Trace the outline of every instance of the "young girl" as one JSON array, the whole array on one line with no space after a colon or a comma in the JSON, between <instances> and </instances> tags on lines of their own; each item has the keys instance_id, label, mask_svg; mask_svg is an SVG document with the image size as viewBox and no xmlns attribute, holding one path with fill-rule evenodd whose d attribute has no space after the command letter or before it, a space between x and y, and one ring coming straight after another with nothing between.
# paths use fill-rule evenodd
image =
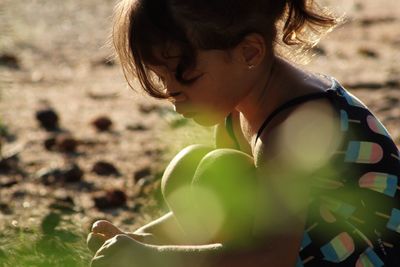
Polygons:
<instances>
[{"instance_id":1,"label":"young girl","mask_svg":"<svg viewBox=\"0 0 400 267\"><path fill-rule=\"evenodd\" d=\"M305 0L201 0L124 0L117 6L114 30L114 43L128 83L136 76L146 92L155 97L169 99L178 113L205 126L216 125L216 148L194 145L183 149L169 164L162 178L162 192L171 212L132 233L125 233L107 221L96 221L88 238L88 244L96 253L92 261L92 267L105 266L230 266L280 266L284 267L307 266L400 266L400 209L398 181L400 174L400 153L384 127L361 102L347 91L333 78L306 72L285 60L278 50L280 43L293 48L293 55L315 44L321 34L331 29L338 21L311 1Z\"/></svg>"}]
</instances>

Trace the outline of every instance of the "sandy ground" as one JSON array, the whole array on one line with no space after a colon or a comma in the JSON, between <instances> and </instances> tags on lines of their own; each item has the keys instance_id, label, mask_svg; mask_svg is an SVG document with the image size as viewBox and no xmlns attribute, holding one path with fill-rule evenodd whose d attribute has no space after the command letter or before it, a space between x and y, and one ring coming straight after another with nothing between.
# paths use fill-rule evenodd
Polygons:
<instances>
[{"instance_id":1,"label":"sandy ground","mask_svg":"<svg viewBox=\"0 0 400 267\"><path fill-rule=\"evenodd\" d=\"M71 197L78 212L73 216L85 228L96 218L108 218L119 224L135 226L157 213L157 197L146 197L156 191L157 181L167 160L180 148L192 142L210 143L211 130L198 127L187 121L182 121L170 112L170 107L165 103L158 102L128 89L118 64L107 63L107 57L111 51L105 44L110 31L112 10L115 0L66 0L62 1L46 0L5 0L0 5L2 20L0 41L0 56L9 55L12 59L6 65L4 57L0 63L1 92L0 107L1 123L8 132L2 134L3 154L16 152L18 156L18 168L25 173L12 172L0 174L1 189L0 194L0 229L12 225L35 225L48 210L49 205L57 199ZM316 50L317 54L307 68L316 72L332 75L369 106L387 127L396 142L400 143L400 2L393 0L374 1L370 0L332 1L325 1L337 5L336 10L347 14L347 22L323 39ZM53 134L40 127L34 113L43 105L51 106L58 114L62 131L70 134L79 142L75 153L69 154L46 150L43 145L44 140ZM70 162L78 164L85 174L79 183L43 183L43 173L54 168L62 168ZM94 198L113 188L123 190L127 196L127 204L123 207L102 210L95 207ZM120 176L101 176L92 172L93 165L99 160L108 161L118 169ZM114 122L110 131L99 133L90 123L101 114L107 116ZM140 182L135 181L134 177L142 168L149 169ZM139 214L151 214L145 217Z\"/></svg>"}]
</instances>

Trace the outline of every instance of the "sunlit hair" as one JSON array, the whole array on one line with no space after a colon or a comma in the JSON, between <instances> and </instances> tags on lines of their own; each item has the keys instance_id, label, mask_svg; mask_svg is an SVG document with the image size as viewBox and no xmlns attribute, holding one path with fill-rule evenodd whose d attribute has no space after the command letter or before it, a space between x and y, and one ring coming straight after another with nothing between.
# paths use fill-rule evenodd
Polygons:
<instances>
[{"instance_id":1,"label":"sunlit hair","mask_svg":"<svg viewBox=\"0 0 400 267\"><path fill-rule=\"evenodd\" d=\"M292 52L304 51L316 45L322 35L331 30L339 22L333 15L310 0L200 0L121 0L115 8L113 34L112 40L126 79L133 89L133 79L137 78L145 91L150 95L156 98L166 98L155 78L154 74L148 69L148 65L165 65L165 60L176 55L169 54L171 46L177 47L179 51L179 64L175 72L176 79L183 84L191 82L183 79L183 73L196 65L196 51L213 49L226 50L233 48L242 41L245 36L251 33L257 33L263 36L268 46L272 49L278 44L296 47ZM159 51L162 58L156 56L154 51Z\"/></svg>"}]
</instances>

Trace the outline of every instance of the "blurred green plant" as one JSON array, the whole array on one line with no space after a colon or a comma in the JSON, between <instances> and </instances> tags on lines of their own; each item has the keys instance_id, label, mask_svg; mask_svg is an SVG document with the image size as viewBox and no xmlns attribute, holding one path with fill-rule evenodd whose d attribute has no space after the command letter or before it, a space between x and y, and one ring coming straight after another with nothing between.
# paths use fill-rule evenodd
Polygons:
<instances>
[{"instance_id":1,"label":"blurred green plant","mask_svg":"<svg viewBox=\"0 0 400 267\"><path fill-rule=\"evenodd\" d=\"M166 158L164 159L169 162L172 158L175 155L181 150L186 147L190 145L197 144L202 144L210 146L214 146L214 127L203 127L190 120L184 118L178 114L174 113L176 114L169 115L167 122L170 127L165 127L164 131L162 132L162 136L158 137L160 143L163 143L167 145L165 153Z\"/></svg>"},{"instance_id":2,"label":"blurred green plant","mask_svg":"<svg viewBox=\"0 0 400 267\"><path fill-rule=\"evenodd\" d=\"M56 267L87 267L90 261L91 255L86 246L86 233L83 232L80 227L68 220L63 218L60 213L52 212L43 218L40 227L33 229L10 227L0 235L0 267Z\"/></svg>"}]
</instances>

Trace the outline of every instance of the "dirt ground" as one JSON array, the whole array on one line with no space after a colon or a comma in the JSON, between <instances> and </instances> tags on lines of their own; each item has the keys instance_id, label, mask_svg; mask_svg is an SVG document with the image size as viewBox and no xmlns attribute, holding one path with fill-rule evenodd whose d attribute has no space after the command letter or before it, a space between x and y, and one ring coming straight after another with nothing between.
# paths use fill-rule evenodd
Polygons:
<instances>
[{"instance_id":1,"label":"dirt ground","mask_svg":"<svg viewBox=\"0 0 400 267\"><path fill-rule=\"evenodd\" d=\"M180 148L192 142L211 144L212 129L204 129L173 114L168 104L157 101L128 89L119 66L113 61L106 60L112 50L105 45L110 32L114 0L62 0L3 0L0 4L1 27L0 32L0 79L1 83L0 116L3 156L15 155L11 170L0 172L0 231L8 227L29 227L40 224L40 219L49 212L55 203L70 203L75 211L72 216L76 223L86 229L95 218L107 218L126 228L137 226L158 212L158 192L159 178L167 160ZM333 76L370 107L386 126L396 142L400 145L400 2L396 0L374 1L370 0L336 1L326 1L333 5L338 12L346 12L347 22L323 39L315 50L316 54L307 68L313 71ZM44 107L50 107L58 113L60 130L48 131L39 126L35 113ZM62 145L54 146L49 150L44 147L44 141L58 133L69 134L76 142L76 148L70 153L62 152ZM54 170L62 172L75 162L84 175L75 182L54 174ZM117 169L107 175L100 175L92 170L97 161L106 161L113 164ZM107 116L112 122L111 130L98 132L91 122L100 116ZM109 193L113 189L121 190L123 195ZM103 196L103 202L94 199ZM128 199L124 206L124 195ZM104 209L108 205L113 208Z\"/></svg>"},{"instance_id":2,"label":"dirt ground","mask_svg":"<svg viewBox=\"0 0 400 267\"><path fill-rule=\"evenodd\" d=\"M4 30L9 34L2 36L1 53L14 58L12 63L3 61L1 68L3 80L0 108L2 124L7 127L7 135L3 141L3 155L18 152L18 166L25 174L7 172L1 176L1 202L7 212L0 213L0 227L5 227L12 222L26 225L38 223L38 219L47 212L48 206L56 199L72 197L82 223L89 224L95 218L108 218L120 224L121 220L136 224L141 199L147 204L140 210L149 209L148 198L139 198L153 191L153 180L158 180L166 158L185 144L189 144L192 137L209 136L211 129L196 129L195 135L184 131L192 124L173 114L171 108L165 103L158 102L128 89L119 67L107 58L112 53L106 44L111 24L111 15L115 1L10 1L3 4ZM58 133L44 130L35 117L35 113L45 107L51 107L59 116L60 132L68 134L76 140L77 146L75 153L60 153L57 148L49 152L43 145L45 140ZM43 185L43 175L55 169L63 170L75 162L84 173L80 183L53 182L49 185ZM94 198L107 194L105 190L121 190L127 195L127 205L122 208L101 209L96 208ZM105 161L114 165L120 175L98 175L91 170L97 161ZM109 131L98 132L91 122L101 116L106 116L113 122ZM178 140L173 135L177 133L183 137Z\"/></svg>"}]
</instances>

